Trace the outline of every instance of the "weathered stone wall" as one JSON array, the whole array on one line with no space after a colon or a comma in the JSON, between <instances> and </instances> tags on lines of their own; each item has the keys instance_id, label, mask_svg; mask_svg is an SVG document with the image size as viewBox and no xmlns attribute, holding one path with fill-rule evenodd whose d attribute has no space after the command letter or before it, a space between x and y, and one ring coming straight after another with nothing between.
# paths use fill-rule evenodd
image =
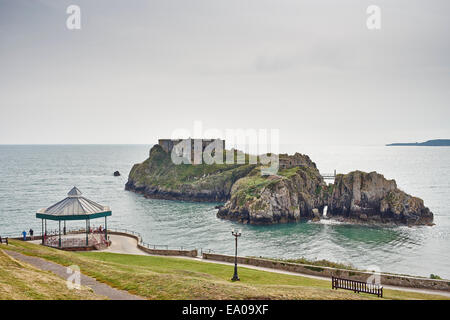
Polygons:
<instances>
[{"instance_id":1,"label":"weathered stone wall","mask_svg":"<svg viewBox=\"0 0 450 320\"><path fill-rule=\"evenodd\" d=\"M191 161L194 164L201 164L202 155L206 147L215 141L215 139L190 139ZM166 153L171 153L175 146L180 143L187 140L179 139L158 139L158 143ZM224 151L225 149L225 140L220 140L221 146Z\"/></svg>"},{"instance_id":2,"label":"weathered stone wall","mask_svg":"<svg viewBox=\"0 0 450 320\"><path fill-rule=\"evenodd\" d=\"M88 251L99 250L95 247L97 246L92 245L94 246L84 247L64 247L62 248L50 246L49 247L60 250L67 251Z\"/></svg>"},{"instance_id":3,"label":"weathered stone wall","mask_svg":"<svg viewBox=\"0 0 450 320\"><path fill-rule=\"evenodd\" d=\"M150 254L158 255L171 256L182 256L193 257L197 257L198 253L196 249L192 250L172 250L154 249L150 249L146 247L142 246L138 244L137 247L141 250Z\"/></svg>"},{"instance_id":4,"label":"weathered stone wall","mask_svg":"<svg viewBox=\"0 0 450 320\"><path fill-rule=\"evenodd\" d=\"M175 145L182 141L183 140L177 139L160 139L159 138L158 143L166 153L170 153Z\"/></svg>"},{"instance_id":5,"label":"weathered stone wall","mask_svg":"<svg viewBox=\"0 0 450 320\"><path fill-rule=\"evenodd\" d=\"M292 272L330 278L333 276L348 279L362 281L366 281L373 273L361 271L341 269L302 264L290 263L280 261L276 261L258 258L242 257L237 258L239 264L244 264L287 271ZM426 289L433 289L437 290L450 291L450 280L437 280L424 278L387 274L382 273L380 276L381 285L388 285ZM234 263L234 256L207 253L203 253L203 259L205 259Z\"/></svg>"}]
</instances>

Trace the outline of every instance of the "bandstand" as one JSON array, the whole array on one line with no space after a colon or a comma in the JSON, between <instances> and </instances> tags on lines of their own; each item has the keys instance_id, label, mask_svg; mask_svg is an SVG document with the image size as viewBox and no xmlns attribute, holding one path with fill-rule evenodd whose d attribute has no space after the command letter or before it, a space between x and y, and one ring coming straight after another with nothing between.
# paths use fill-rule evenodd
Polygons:
<instances>
[{"instance_id":1,"label":"bandstand","mask_svg":"<svg viewBox=\"0 0 450 320\"><path fill-rule=\"evenodd\" d=\"M78 188L73 187L68 194L68 197L47 208L40 209L36 214L36 218L42 219L42 244L63 249L84 248L94 247L97 245L108 245L107 217L112 215L111 208L99 204L82 196L81 192ZM86 220L86 227L84 231L81 230L73 231L67 234L66 221ZM104 218L104 229L92 232L90 225L90 220ZM47 220L51 220L58 221L59 228L57 234L49 234L47 231ZM64 223L62 235L61 228L61 222Z\"/></svg>"}]
</instances>

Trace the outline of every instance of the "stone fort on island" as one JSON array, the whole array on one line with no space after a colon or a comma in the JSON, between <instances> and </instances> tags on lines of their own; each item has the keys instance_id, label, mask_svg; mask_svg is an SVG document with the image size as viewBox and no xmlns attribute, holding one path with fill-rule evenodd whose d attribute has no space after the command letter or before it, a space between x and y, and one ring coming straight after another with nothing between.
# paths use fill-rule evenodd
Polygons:
<instances>
[{"instance_id":1,"label":"stone fort on island","mask_svg":"<svg viewBox=\"0 0 450 320\"><path fill-rule=\"evenodd\" d=\"M162 148L166 152L170 154L173 150L177 151L177 145L183 142L190 143L191 156L190 160L192 164L198 164L202 163L202 157L203 153L208 146L213 143L218 143L220 149L225 150L225 140L217 139L194 139L191 138L187 139L159 139L158 143ZM178 153L180 156L183 154L178 151Z\"/></svg>"},{"instance_id":2,"label":"stone fort on island","mask_svg":"<svg viewBox=\"0 0 450 320\"><path fill-rule=\"evenodd\" d=\"M190 160L192 164L198 164L202 163L202 155L205 150L205 148L214 142L218 142L222 150L225 150L225 140L217 139L194 139L190 138L188 139L159 139L158 143L164 151L170 154L173 150L179 143L189 141L190 145L191 154L191 158ZM311 161L308 156L302 155L298 153L293 155L283 154L279 154L279 169L287 169L299 166L303 166L308 165ZM183 155L179 153L180 156Z\"/></svg>"}]
</instances>

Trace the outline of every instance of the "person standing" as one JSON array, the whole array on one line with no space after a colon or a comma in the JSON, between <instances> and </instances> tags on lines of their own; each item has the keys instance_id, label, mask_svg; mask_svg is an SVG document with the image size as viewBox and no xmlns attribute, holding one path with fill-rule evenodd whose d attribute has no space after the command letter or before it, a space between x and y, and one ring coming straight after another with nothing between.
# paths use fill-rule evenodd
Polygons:
<instances>
[{"instance_id":1,"label":"person standing","mask_svg":"<svg viewBox=\"0 0 450 320\"><path fill-rule=\"evenodd\" d=\"M23 237L23 240L26 241L27 232L24 230L22 233Z\"/></svg>"},{"instance_id":2,"label":"person standing","mask_svg":"<svg viewBox=\"0 0 450 320\"><path fill-rule=\"evenodd\" d=\"M34 232L32 228L30 228L29 233L32 240L33 236Z\"/></svg>"}]
</instances>

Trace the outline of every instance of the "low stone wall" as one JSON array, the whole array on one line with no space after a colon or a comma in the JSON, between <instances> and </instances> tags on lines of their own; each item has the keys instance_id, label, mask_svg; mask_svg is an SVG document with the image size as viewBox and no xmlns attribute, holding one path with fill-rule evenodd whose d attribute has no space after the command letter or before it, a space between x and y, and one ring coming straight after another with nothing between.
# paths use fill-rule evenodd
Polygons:
<instances>
[{"instance_id":1,"label":"low stone wall","mask_svg":"<svg viewBox=\"0 0 450 320\"><path fill-rule=\"evenodd\" d=\"M156 249L152 249L142 246L138 244L139 245L137 247L141 250L150 254L158 255L173 256L182 256L193 257L197 257L198 253L197 249L191 250L168 250Z\"/></svg>"},{"instance_id":2,"label":"low stone wall","mask_svg":"<svg viewBox=\"0 0 450 320\"><path fill-rule=\"evenodd\" d=\"M130 234L124 232L112 231L108 231L109 235L110 234L125 236L135 239L137 242L137 247L141 250L147 253L155 255L174 256L180 256L195 257L198 255L198 251L196 249L194 250L173 250L155 249L151 249L146 247L139 244L140 240L138 236Z\"/></svg>"},{"instance_id":3,"label":"low stone wall","mask_svg":"<svg viewBox=\"0 0 450 320\"><path fill-rule=\"evenodd\" d=\"M64 247L60 248L58 247L48 246L48 247L60 250L67 251L90 251L97 250L95 246L81 247Z\"/></svg>"},{"instance_id":4,"label":"low stone wall","mask_svg":"<svg viewBox=\"0 0 450 320\"><path fill-rule=\"evenodd\" d=\"M360 281L366 281L373 273L361 271L341 269L302 264L291 263L258 258L242 257L238 257L237 260L239 264L244 264L293 272L298 273L331 278L331 276ZM387 274L382 273L380 276L381 285L389 285L405 287L450 291L450 280L437 280L424 278ZM202 253L204 259L234 263L234 256L206 253Z\"/></svg>"}]
</instances>

